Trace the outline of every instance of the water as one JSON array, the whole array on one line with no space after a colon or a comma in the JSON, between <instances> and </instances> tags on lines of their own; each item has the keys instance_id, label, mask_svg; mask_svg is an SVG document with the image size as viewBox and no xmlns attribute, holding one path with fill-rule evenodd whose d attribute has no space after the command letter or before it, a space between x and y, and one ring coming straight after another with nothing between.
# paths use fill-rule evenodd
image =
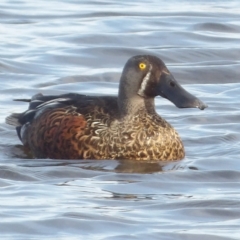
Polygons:
<instances>
[{"instance_id":1,"label":"water","mask_svg":"<svg viewBox=\"0 0 240 240\"><path fill-rule=\"evenodd\" d=\"M236 0L194 1L140 1L135 2L106 0L102 1L31 0L13 1L2 0L0 4L0 76L1 80L0 100L0 239L104 239L125 239L198 240L202 239L221 240L240 239L240 156L240 14L240 2ZM209 108L203 111L195 109L178 109L169 102L159 97L156 102L157 111L175 127L181 136L186 148L186 159L177 162L156 164L113 161L67 161L31 159L24 151L14 129L4 123L5 117L11 113L24 111L27 107L26 103L12 102L12 98L27 98L39 92L46 94L59 94L65 92L79 92L91 94L116 94L121 70L127 59L135 54L152 54L161 57L179 82L187 89L208 104Z\"/></svg>"}]
</instances>

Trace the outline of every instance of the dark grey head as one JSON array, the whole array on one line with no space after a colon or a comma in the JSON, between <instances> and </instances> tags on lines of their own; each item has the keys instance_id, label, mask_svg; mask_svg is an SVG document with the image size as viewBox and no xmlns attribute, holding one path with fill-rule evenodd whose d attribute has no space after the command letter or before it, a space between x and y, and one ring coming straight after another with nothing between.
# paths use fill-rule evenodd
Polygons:
<instances>
[{"instance_id":1,"label":"dark grey head","mask_svg":"<svg viewBox=\"0 0 240 240\"><path fill-rule=\"evenodd\" d=\"M140 98L146 101L150 101L157 96L161 96L169 100L173 103L180 108L198 108L202 110L208 107L204 103L194 96L186 91L175 79L169 71L162 60L154 56L148 55L141 55L132 57L128 60L123 70L120 82L119 91L119 103L121 108L135 101L141 102Z\"/></svg>"}]
</instances>

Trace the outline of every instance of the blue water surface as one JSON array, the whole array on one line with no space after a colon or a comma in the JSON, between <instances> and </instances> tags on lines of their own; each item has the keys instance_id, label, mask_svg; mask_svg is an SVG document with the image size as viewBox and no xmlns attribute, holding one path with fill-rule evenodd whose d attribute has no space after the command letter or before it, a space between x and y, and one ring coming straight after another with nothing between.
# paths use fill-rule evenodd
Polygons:
<instances>
[{"instance_id":1,"label":"blue water surface","mask_svg":"<svg viewBox=\"0 0 240 240\"><path fill-rule=\"evenodd\" d=\"M0 4L0 177L0 237L5 240L48 239L88 240L99 239L106 240L137 239L186 240L240 240L240 70L240 4L239 0L191 1L164 0L134 1L92 0L88 1L66 0L2 0ZM166 163L141 163L125 161L90 160L68 161L70 160L32 159L24 150L14 128L5 124L5 119L10 113L26 111L27 103L11 101L15 98L28 98L39 92L46 94L58 94L68 92L76 92L88 94L117 95L119 78L123 67L128 58L138 54L151 54L160 57L166 64L177 80L189 91L207 103L209 107L203 111L196 109L178 109L169 102L159 97L156 101L157 112L170 122L180 134L186 149L186 158L181 161Z\"/></svg>"}]
</instances>

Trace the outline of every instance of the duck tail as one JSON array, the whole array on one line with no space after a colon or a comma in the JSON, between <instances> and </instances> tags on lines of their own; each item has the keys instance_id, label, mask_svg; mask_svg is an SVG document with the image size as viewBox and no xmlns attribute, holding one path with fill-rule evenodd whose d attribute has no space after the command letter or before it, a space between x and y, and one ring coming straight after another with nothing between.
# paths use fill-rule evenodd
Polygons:
<instances>
[{"instance_id":1,"label":"duck tail","mask_svg":"<svg viewBox=\"0 0 240 240\"><path fill-rule=\"evenodd\" d=\"M22 114L20 113L14 113L10 115L5 119L7 120L5 120L7 124L17 127L19 126L23 126L22 125L19 121L19 119Z\"/></svg>"},{"instance_id":2,"label":"duck tail","mask_svg":"<svg viewBox=\"0 0 240 240\"><path fill-rule=\"evenodd\" d=\"M31 102L31 99L14 99L14 101L18 101L27 102Z\"/></svg>"}]
</instances>

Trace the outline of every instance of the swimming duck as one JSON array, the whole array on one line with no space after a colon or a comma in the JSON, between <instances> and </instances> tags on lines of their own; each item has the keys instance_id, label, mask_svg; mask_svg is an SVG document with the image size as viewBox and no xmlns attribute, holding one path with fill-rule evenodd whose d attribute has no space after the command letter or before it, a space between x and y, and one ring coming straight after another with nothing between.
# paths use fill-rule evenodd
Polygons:
<instances>
[{"instance_id":1,"label":"swimming duck","mask_svg":"<svg viewBox=\"0 0 240 240\"><path fill-rule=\"evenodd\" d=\"M29 102L29 108L25 112L12 114L5 119L8 124L16 126L17 133L24 146L30 149L33 155L37 158L68 159L122 159L156 161L164 161L179 160L183 158L185 154L183 144L178 134L170 124L156 113L154 101L156 96L160 96L169 100L180 108L198 108L202 110L207 107L204 103L181 87L167 68L162 60L155 56L147 55L140 55L129 58L123 70L120 81L118 97L110 96L90 96L74 93L64 94L56 96L45 96L41 94L34 95L31 99L23 99L21 100Z\"/></svg>"}]
</instances>

